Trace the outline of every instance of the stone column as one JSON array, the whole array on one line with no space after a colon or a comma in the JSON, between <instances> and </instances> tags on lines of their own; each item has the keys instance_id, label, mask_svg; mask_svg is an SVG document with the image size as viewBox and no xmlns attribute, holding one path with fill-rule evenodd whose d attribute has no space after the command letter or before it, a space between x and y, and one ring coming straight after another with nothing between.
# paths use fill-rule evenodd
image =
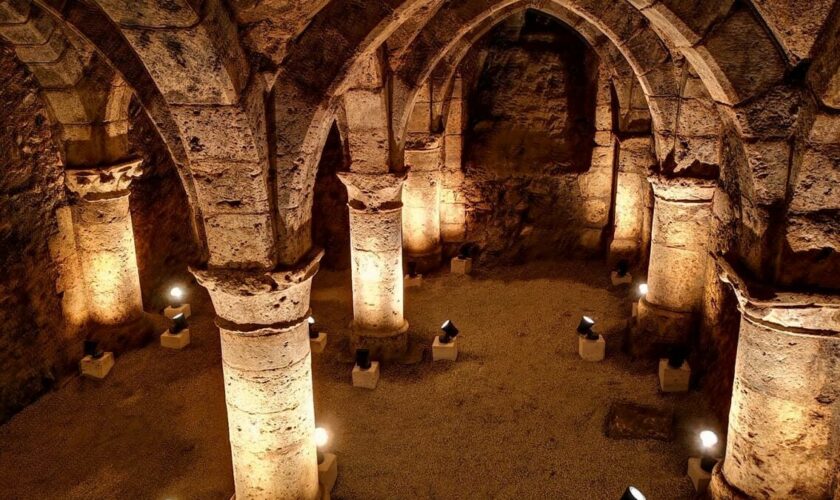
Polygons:
<instances>
[{"instance_id":1,"label":"stone column","mask_svg":"<svg viewBox=\"0 0 840 500\"><path fill-rule=\"evenodd\" d=\"M649 186L646 178L650 168L655 162L652 154L651 138L647 137L629 137L621 140L618 152L618 169L615 190L614 223L612 239L609 250L609 262L613 266L622 259L636 264L640 261L645 220L645 202L649 196Z\"/></svg>"},{"instance_id":2,"label":"stone column","mask_svg":"<svg viewBox=\"0 0 840 500\"><path fill-rule=\"evenodd\" d=\"M314 441L314 411L308 325L311 282L318 269L323 251L312 252L292 269L275 271L211 270L192 270L199 283L209 291L217 316L216 322L221 334L222 357L229 430L237 500L294 498L313 499L318 496L318 478L316 448Z\"/></svg>"},{"instance_id":3,"label":"stone column","mask_svg":"<svg viewBox=\"0 0 840 500\"><path fill-rule=\"evenodd\" d=\"M711 492L714 499L755 498L838 498L840 474L840 298L775 292L761 294L762 299L749 296L751 290L728 267L720 277L735 288L742 315L739 338L725 459L714 471Z\"/></svg>"},{"instance_id":4,"label":"stone column","mask_svg":"<svg viewBox=\"0 0 840 500\"><path fill-rule=\"evenodd\" d=\"M402 200L404 204L402 228L403 232L403 243L408 259L417 263L418 271L423 272L439 267L441 261L440 204L441 158L441 141L437 138L433 138L421 149L405 150L405 162L410 168L403 190Z\"/></svg>"},{"instance_id":5,"label":"stone column","mask_svg":"<svg viewBox=\"0 0 840 500\"><path fill-rule=\"evenodd\" d=\"M408 323L404 318L404 303L402 249L402 204L400 200L401 188L407 174L370 174L347 172L337 174L348 190L350 218L352 278L354 317L352 328L352 348L367 347L375 358L387 360L398 358L406 352Z\"/></svg>"},{"instance_id":6,"label":"stone column","mask_svg":"<svg viewBox=\"0 0 840 500\"><path fill-rule=\"evenodd\" d=\"M88 317L94 325L110 328L139 326L145 323L132 222L129 206L129 187L132 180L141 175L141 160L135 160L103 168L66 170L66 186L78 196L70 209L78 258L85 289Z\"/></svg>"},{"instance_id":7,"label":"stone column","mask_svg":"<svg viewBox=\"0 0 840 500\"><path fill-rule=\"evenodd\" d=\"M655 199L647 284L649 288L648 294L640 299L636 324L630 334L630 352L635 356L664 355L670 345L686 343L693 325L694 312L701 306L704 281L704 272L707 255L707 244L711 214L711 202L715 189L714 182L692 179L673 179L651 178Z\"/></svg>"}]
</instances>

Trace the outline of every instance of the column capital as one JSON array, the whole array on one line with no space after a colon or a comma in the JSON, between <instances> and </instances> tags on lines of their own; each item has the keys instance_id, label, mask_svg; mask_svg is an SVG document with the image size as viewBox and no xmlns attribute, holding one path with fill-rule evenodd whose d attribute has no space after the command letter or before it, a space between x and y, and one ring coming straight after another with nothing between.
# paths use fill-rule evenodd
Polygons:
<instances>
[{"instance_id":1,"label":"column capital","mask_svg":"<svg viewBox=\"0 0 840 500\"><path fill-rule=\"evenodd\" d=\"M408 175L408 170L398 173L382 173L373 174L354 172L339 172L338 177L347 189L351 206L358 209L369 210L375 210L391 208L397 208L401 206L401 192L402 186Z\"/></svg>"},{"instance_id":2,"label":"column capital","mask_svg":"<svg viewBox=\"0 0 840 500\"><path fill-rule=\"evenodd\" d=\"M657 199L674 202L693 203L709 203L712 199L718 183L713 180L681 177L672 178L656 175L648 177L648 178Z\"/></svg>"},{"instance_id":3,"label":"column capital","mask_svg":"<svg viewBox=\"0 0 840 500\"><path fill-rule=\"evenodd\" d=\"M127 192L132 181L143 174L142 159L133 159L108 166L94 167L87 169L65 169L65 183L68 189L86 199L93 199L110 198Z\"/></svg>"},{"instance_id":4,"label":"column capital","mask_svg":"<svg viewBox=\"0 0 840 500\"><path fill-rule=\"evenodd\" d=\"M317 272L324 253L322 249L313 249L295 265L268 271L263 270L215 269L200 269L190 268L190 272L195 276L199 284L208 290L220 320L226 323L225 328L244 330L270 326L281 326L295 323L308 315L311 280Z\"/></svg>"},{"instance_id":5,"label":"column capital","mask_svg":"<svg viewBox=\"0 0 840 500\"><path fill-rule=\"evenodd\" d=\"M791 332L840 338L840 296L823 294L810 294L777 290L759 284L753 283L739 275L735 269L721 256L714 256L720 279L732 288L737 298L739 309L745 317Z\"/></svg>"}]
</instances>

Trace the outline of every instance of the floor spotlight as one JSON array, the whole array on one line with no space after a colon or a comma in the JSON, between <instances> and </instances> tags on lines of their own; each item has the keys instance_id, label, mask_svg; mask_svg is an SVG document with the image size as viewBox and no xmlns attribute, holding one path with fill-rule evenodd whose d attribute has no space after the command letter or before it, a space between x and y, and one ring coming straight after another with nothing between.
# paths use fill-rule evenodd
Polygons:
<instances>
[{"instance_id":1,"label":"floor spotlight","mask_svg":"<svg viewBox=\"0 0 840 500\"><path fill-rule=\"evenodd\" d=\"M356 365L362 370L367 370L371 368L371 362L370 353L369 349L363 348L361 349L357 349L355 353L355 357Z\"/></svg>"},{"instance_id":2,"label":"floor spotlight","mask_svg":"<svg viewBox=\"0 0 840 500\"><path fill-rule=\"evenodd\" d=\"M319 464L323 463L324 459L323 449L327 444L329 440L329 435L325 428L321 427L317 427L315 430L314 435L315 444L317 449L317 456Z\"/></svg>"},{"instance_id":3,"label":"floor spotlight","mask_svg":"<svg viewBox=\"0 0 840 500\"><path fill-rule=\"evenodd\" d=\"M184 293L183 289L177 286L175 286L170 289L169 294L170 302L170 306L176 308L181 306L183 301Z\"/></svg>"},{"instance_id":4,"label":"floor spotlight","mask_svg":"<svg viewBox=\"0 0 840 500\"><path fill-rule=\"evenodd\" d=\"M640 492L637 488L633 486L629 486L625 491L620 500L646 500L646 496Z\"/></svg>"},{"instance_id":5,"label":"floor spotlight","mask_svg":"<svg viewBox=\"0 0 840 500\"><path fill-rule=\"evenodd\" d=\"M440 336L440 342L443 344L447 344L451 342L459 333L458 329L451 320L447 320L442 324L441 329L444 333L444 335Z\"/></svg>"},{"instance_id":6,"label":"floor spotlight","mask_svg":"<svg viewBox=\"0 0 840 500\"><path fill-rule=\"evenodd\" d=\"M318 338L319 334L318 328L315 325L315 320L313 316L309 316L307 320L308 322L308 332L310 340L314 340Z\"/></svg>"},{"instance_id":7,"label":"floor spotlight","mask_svg":"<svg viewBox=\"0 0 840 500\"><path fill-rule=\"evenodd\" d=\"M699 435L702 447L701 468L705 471L710 473L718 461L712 456L712 451L719 441L718 435L710 430L702 430Z\"/></svg>"},{"instance_id":8,"label":"floor spotlight","mask_svg":"<svg viewBox=\"0 0 840 500\"><path fill-rule=\"evenodd\" d=\"M85 356L89 356L93 359L98 359L102 357L104 353L99 347L98 342L94 340L85 340L83 343L83 352Z\"/></svg>"},{"instance_id":9,"label":"floor spotlight","mask_svg":"<svg viewBox=\"0 0 840 500\"><path fill-rule=\"evenodd\" d=\"M648 294L649 290L647 283L640 283L638 287L638 292L641 297L645 296Z\"/></svg>"},{"instance_id":10,"label":"floor spotlight","mask_svg":"<svg viewBox=\"0 0 840 500\"><path fill-rule=\"evenodd\" d=\"M172 318L173 325L170 331L174 335L176 335L187 329L188 325L185 313L179 313Z\"/></svg>"},{"instance_id":11,"label":"floor spotlight","mask_svg":"<svg viewBox=\"0 0 840 500\"><path fill-rule=\"evenodd\" d=\"M592 327L594 326L595 322L591 317L587 316L583 316L577 328L577 332L581 335L590 335L592 332Z\"/></svg>"}]
</instances>

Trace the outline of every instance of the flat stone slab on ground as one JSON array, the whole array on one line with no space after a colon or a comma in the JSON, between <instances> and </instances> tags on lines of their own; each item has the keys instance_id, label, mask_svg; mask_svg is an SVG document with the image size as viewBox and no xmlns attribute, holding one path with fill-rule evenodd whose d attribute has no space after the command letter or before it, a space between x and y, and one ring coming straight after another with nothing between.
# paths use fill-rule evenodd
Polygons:
<instances>
[{"instance_id":1,"label":"flat stone slab on ground","mask_svg":"<svg viewBox=\"0 0 840 500\"><path fill-rule=\"evenodd\" d=\"M612 403L606 418L605 427L605 433L607 437L615 439L653 439L667 441L673 440L674 416L673 411L660 409L653 407L624 402Z\"/></svg>"}]
</instances>

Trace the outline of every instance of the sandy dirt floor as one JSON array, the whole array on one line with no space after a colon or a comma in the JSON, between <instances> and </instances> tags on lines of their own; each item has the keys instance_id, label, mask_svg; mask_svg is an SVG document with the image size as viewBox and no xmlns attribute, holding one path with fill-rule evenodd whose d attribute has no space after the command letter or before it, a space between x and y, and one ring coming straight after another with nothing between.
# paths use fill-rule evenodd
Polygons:
<instances>
[{"instance_id":1,"label":"sandy dirt floor","mask_svg":"<svg viewBox=\"0 0 840 500\"><path fill-rule=\"evenodd\" d=\"M627 290L609 290L607 270L598 262L565 262L496 269L470 277L442 274L426 278L422 288L406 290L406 315L411 323L412 342L429 345L444 319L451 319L461 329L459 361L385 366L376 391L351 388L346 336L352 314L349 274L323 271L316 277L312 306L319 323L331 334L327 353L313 357L317 422L332 432L330 447L339 459L339 476L333 499L431 499L504 498L617 499L629 483L638 486L651 500L692 498L692 486L685 474L686 458L695 451L696 432L705 427L717 428L699 393L660 395L654 364L632 361L618 351L620 325L631 315ZM155 344L120 357L110 377L102 382L77 378L29 407L0 428L0 499L98 498L159 499L228 499L233 492L218 339L209 298L193 287L192 345L183 352L165 351ZM603 434L606 413L613 401L628 401L674 410L678 418L674 442L608 439ZM578 359L575 328L582 313L596 317L600 331L608 333L608 359L600 364L588 363Z\"/></svg>"}]
</instances>

